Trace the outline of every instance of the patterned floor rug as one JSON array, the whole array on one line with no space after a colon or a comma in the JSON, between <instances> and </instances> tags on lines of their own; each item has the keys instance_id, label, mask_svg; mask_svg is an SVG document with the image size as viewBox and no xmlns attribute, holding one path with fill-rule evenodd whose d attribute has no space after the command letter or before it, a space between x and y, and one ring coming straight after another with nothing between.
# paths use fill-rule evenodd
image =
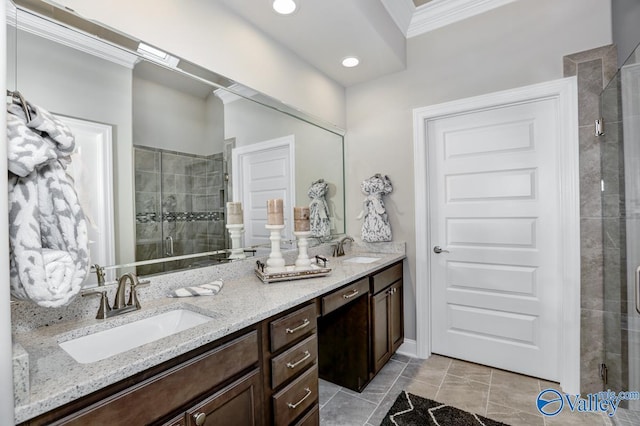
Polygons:
<instances>
[{"instance_id":1,"label":"patterned floor rug","mask_svg":"<svg viewBox=\"0 0 640 426\"><path fill-rule=\"evenodd\" d=\"M407 392L403 391L398 397L389 411L383 420L380 426L423 426L427 425L442 426L506 426L506 424L496 421L471 413L431 400L420 397Z\"/></svg>"}]
</instances>

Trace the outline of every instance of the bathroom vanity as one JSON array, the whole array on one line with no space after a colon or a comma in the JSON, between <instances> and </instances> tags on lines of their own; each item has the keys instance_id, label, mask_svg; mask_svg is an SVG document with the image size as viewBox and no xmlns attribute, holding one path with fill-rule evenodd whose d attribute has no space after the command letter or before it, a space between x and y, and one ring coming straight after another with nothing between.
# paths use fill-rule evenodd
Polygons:
<instances>
[{"instance_id":1,"label":"bathroom vanity","mask_svg":"<svg viewBox=\"0 0 640 426\"><path fill-rule=\"evenodd\" d=\"M315 425L319 424L318 377L358 391L362 390L395 352L403 340L402 311L402 261L404 253L367 253L370 264L354 261L354 255L330 259L332 273L325 277L265 284L249 273L226 281L223 291L215 296L184 299L161 299L144 302L141 312L121 316L118 321L130 321L142 315L174 309L189 309L211 316L211 321L160 340L103 360L81 365L59 348L58 343L79 334L78 330L108 321L86 320L77 324L62 324L15 336L29 354L31 381L30 402L16 408L16 422L26 425L57 424L80 425L125 424L200 425L212 424L255 425Z\"/></svg>"}]
</instances>

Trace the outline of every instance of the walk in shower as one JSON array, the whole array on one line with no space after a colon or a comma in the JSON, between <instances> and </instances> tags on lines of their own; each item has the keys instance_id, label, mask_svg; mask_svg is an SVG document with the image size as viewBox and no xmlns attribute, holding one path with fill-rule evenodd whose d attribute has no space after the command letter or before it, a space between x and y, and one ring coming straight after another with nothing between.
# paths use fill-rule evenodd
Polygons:
<instances>
[{"instance_id":1,"label":"walk in shower","mask_svg":"<svg viewBox=\"0 0 640 426\"><path fill-rule=\"evenodd\" d=\"M148 260L206 252L223 250L229 246L224 217L224 206L227 199L226 180L226 165L222 152L211 155L198 155L140 146L134 146L136 222L136 260ZM139 266L138 273L149 274L185 268L204 259L186 259L169 262Z\"/></svg>"},{"instance_id":2,"label":"walk in shower","mask_svg":"<svg viewBox=\"0 0 640 426\"><path fill-rule=\"evenodd\" d=\"M600 147L601 151L603 230L603 255L605 358L602 371L605 389L616 391L640 391L640 288L640 175L640 47L638 47L620 69L601 94L601 114L604 124ZM617 424L636 424L640 419L640 401L627 401L620 405L628 410L618 412L615 419Z\"/></svg>"}]
</instances>

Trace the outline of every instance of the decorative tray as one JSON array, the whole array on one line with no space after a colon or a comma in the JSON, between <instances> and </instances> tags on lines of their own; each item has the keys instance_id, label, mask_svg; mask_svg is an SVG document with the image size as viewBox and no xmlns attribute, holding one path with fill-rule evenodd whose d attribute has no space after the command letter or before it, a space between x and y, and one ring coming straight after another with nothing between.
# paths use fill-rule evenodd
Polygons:
<instances>
[{"instance_id":1,"label":"decorative tray","mask_svg":"<svg viewBox=\"0 0 640 426\"><path fill-rule=\"evenodd\" d=\"M317 264L311 264L309 269L299 269L294 265L286 265L283 270L276 272L269 272L267 266L263 263L257 260L255 271L256 275L265 283L269 283L292 280L303 279L325 276L329 274L332 270L331 268L327 268L326 265L321 266Z\"/></svg>"}]
</instances>

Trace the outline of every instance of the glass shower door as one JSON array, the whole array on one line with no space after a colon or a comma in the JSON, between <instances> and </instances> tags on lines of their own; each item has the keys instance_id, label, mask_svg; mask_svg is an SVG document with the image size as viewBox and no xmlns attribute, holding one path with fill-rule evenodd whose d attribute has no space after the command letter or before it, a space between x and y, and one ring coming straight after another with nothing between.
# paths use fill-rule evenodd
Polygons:
<instances>
[{"instance_id":1,"label":"glass shower door","mask_svg":"<svg viewBox=\"0 0 640 426\"><path fill-rule=\"evenodd\" d=\"M604 388L616 391L640 391L640 299L638 278L640 262L640 50L638 47L601 94L601 112L606 126L604 138L600 144L602 163L602 189L604 270L604 310L606 383ZM633 416L640 415L640 400L622 401L621 407L631 410L628 414ZM627 414L620 412L618 419L622 420Z\"/></svg>"},{"instance_id":2,"label":"glass shower door","mask_svg":"<svg viewBox=\"0 0 640 426\"><path fill-rule=\"evenodd\" d=\"M225 166L222 152L210 155L200 155L135 146L136 189L136 260L149 260L163 258L177 258L170 261L148 265L139 266L137 272L142 275L171 271L196 266L201 266L224 259L226 255L181 259L180 256L222 250L227 247L227 234L224 224L224 207L226 200Z\"/></svg>"},{"instance_id":3,"label":"glass shower door","mask_svg":"<svg viewBox=\"0 0 640 426\"><path fill-rule=\"evenodd\" d=\"M625 163L624 167L626 224L626 292L622 290L622 298L624 302L622 320L623 334L627 347L627 360L623 365L622 372L628 379L628 390L639 391L640 385L640 277L638 277L640 264L640 48L636 48L634 52L621 68L620 72L622 132L623 138ZM629 408L635 411L640 411L640 401L629 401ZM626 325L626 334L624 329Z\"/></svg>"}]
</instances>

